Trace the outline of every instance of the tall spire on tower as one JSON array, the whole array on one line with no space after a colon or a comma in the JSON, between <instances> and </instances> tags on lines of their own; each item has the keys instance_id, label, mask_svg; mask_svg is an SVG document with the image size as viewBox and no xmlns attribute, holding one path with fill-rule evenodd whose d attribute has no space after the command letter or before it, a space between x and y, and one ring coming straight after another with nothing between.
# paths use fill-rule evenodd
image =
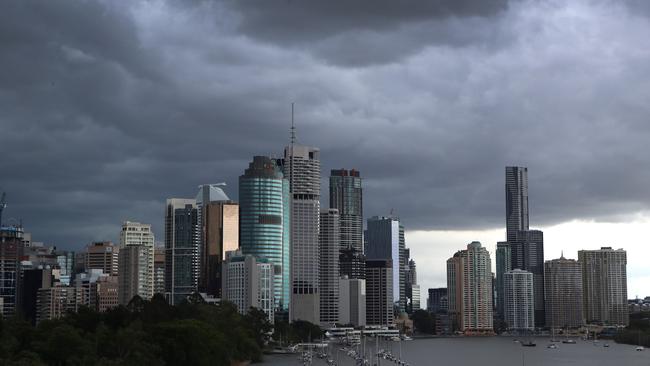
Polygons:
<instances>
[{"instance_id":1,"label":"tall spire on tower","mask_svg":"<svg viewBox=\"0 0 650 366\"><path fill-rule=\"evenodd\" d=\"M290 140L292 147L296 141L296 135L294 121L294 102L292 102L291 105L291 121L290 136Z\"/></svg>"}]
</instances>

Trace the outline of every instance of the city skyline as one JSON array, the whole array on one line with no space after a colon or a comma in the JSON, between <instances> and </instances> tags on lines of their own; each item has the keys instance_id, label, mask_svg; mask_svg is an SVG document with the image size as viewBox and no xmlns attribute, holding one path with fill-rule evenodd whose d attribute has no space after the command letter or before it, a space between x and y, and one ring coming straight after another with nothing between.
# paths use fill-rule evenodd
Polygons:
<instances>
[{"instance_id":1,"label":"city skyline","mask_svg":"<svg viewBox=\"0 0 650 366\"><path fill-rule=\"evenodd\" d=\"M94 241L118 241L120 224L127 220L151 224L158 243L163 243L165 198L194 197L196 185L225 180L228 197L238 202L237 179L255 154L280 156L289 139L290 104L295 101L298 142L321 148L321 191L326 190L329 170L356 169L363 173L365 218L394 212L406 226L406 240L417 263L423 303L427 288L444 286L444 260L465 242L481 241L494 259L496 242L505 239L502 167L512 165L529 167L530 222L545 233L545 261L561 256L577 259L577 250L610 246L628 251L628 297L647 296L650 270L644 260L650 253L643 240L650 235L649 160L644 149L650 135L645 119L650 111L645 99L644 67L649 57L636 51L650 46L643 35L650 31L649 10L635 2L535 2L451 5L444 11L421 4L399 10L387 3L376 3L378 21L358 9L331 9L326 24L317 15L321 9L298 4L252 9L243 4L200 5L162 2L9 4L0 16L7 39L7 57L0 64L12 76L0 79L0 103L7 116L0 121L3 152L1 190L7 192L8 205L2 219L8 224L21 220L36 241L78 251ZM268 24L257 13L299 20L315 26L299 34L290 31L292 22ZM98 20L79 24L67 16ZM320 195L321 208L329 207L326 193ZM178 130L191 131L183 139ZM233 23L213 20L234 18ZM395 43L393 50L380 46Z\"/></svg>"}]
</instances>

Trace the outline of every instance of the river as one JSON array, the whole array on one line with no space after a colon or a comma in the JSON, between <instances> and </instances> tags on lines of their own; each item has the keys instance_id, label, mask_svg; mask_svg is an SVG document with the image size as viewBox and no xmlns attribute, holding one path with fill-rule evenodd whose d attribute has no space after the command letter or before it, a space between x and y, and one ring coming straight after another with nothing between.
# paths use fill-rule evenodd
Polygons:
<instances>
[{"instance_id":1,"label":"river","mask_svg":"<svg viewBox=\"0 0 650 366\"><path fill-rule=\"evenodd\" d=\"M441 338L419 339L401 342L402 359L412 366L439 365L459 365L540 366L544 365L555 366L638 366L650 366L650 349L636 351L634 346L617 344L612 341L601 341L595 344L590 341L578 340L576 344L557 343L557 349L548 349L548 338L537 338L537 347L524 347L507 337L468 338ZM301 365L297 355L277 355L265 357L265 365ZM355 362L337 347L332 347L332 358L339 361L338 366L353 366ZM393 354L399 355L399 342L390 342L379 347L392 349ZM324 361L314 356L312 365L327 365ZM392 366L397 364L382 359L380 365ZM374 342L369 339L367 345L369 350ZM603 343L608 343L611 347L604 347Z\"/></svg>"}]
</instances>

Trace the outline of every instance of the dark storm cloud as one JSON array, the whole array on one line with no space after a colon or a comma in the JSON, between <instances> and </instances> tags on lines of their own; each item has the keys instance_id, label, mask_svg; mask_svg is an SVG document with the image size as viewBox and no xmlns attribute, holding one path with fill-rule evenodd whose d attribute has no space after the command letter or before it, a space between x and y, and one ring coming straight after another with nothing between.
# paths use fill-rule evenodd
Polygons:
<instances>
[{"instance_id":1,"label":"dark storm cloud","mask_svg":"<svg viewBox=\"0 0 650 366\"><path fill-rule=\"evenodd\" d=\"M323 206L327 205L327 176L331 168L358 168L364 177L366 216L388 214L392 208L409 229L477 229L503 226L503 166L519 163L530 167L531 224L539 226L575 219L624 220L649 206L650 159L645 152L650 133L647 121L650 104L648 19L617 3L601 1L459 2L365 2L170 2L162 1L132 2L85 1L75 2L12 2L0 14L0 187L10 195L6 217L22 218L35 238L66 247L78 247L92 240L116 239L121 220L138 220L153 224L158 240L162 241L163 204L168 197L193 197L199 184L226 181L230 196L237 198L237 179L254 154L280 154L287 141L291 102L295 100L299 142L321 147L323 169Z\"/></svg>"},{"instance_id":2,"label":"dark storm cloud","mask_svg":"<svg viewBox=\"0 0 650 366\"><path fill-rule=\"evenodd\" d=\"M238 19L237 30L256 39L305 50L330 63L349 66L359 66L397 61L417 52L429 44L442 44L459 46L488 41L494 34L489 20L507 9L507 0L474 1L470 0L397 1L383 0L333 1L292 1L282 0L236 1L226 1L230 8L235 10Z\"/></svg>"}]
</instances>

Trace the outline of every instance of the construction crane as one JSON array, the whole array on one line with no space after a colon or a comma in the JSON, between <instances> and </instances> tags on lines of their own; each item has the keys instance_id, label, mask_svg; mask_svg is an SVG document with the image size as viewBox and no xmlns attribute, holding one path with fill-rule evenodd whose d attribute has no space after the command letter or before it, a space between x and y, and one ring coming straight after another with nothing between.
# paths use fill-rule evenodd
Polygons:
<instances>
[{"instance_id":1,"label":"construction crane","mask_svg":"<svg viewBox=\"0 0 650 366\"><path fill-rule=\"evenodd\" d=\"M2 215L4 208L6 208L7 205L6 200L6 194L4 191L0 199L0 227L2 227Z\"/></svg>"}]
</instances>

